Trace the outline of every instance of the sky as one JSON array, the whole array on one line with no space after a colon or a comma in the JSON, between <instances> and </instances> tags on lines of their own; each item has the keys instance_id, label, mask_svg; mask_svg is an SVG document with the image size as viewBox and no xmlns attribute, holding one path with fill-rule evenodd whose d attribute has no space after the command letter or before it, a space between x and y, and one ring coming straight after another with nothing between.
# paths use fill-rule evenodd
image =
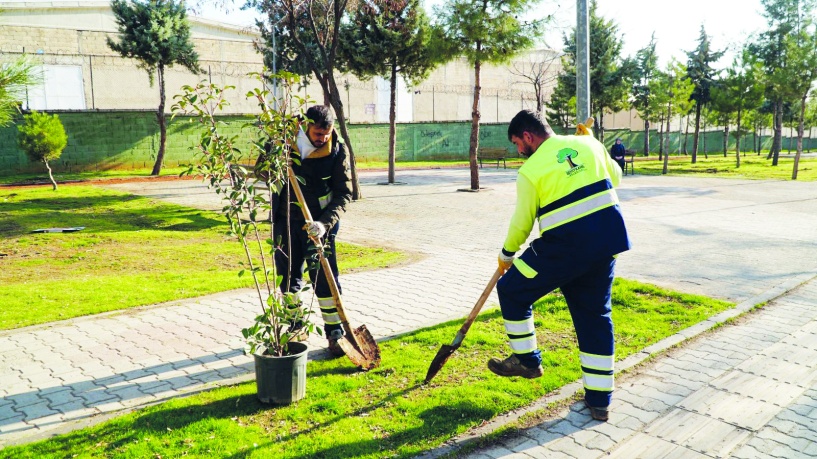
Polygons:
<instances>
[{"instance_id":1,"label":"sky","mask_svg":"<svg viewBox=\"0 0 817 459\"><path fill-rule=\"evenodd\" d=\"M599 14L605 18L615 20L624 39L623 56L631 56L649 44L651 34L655 32L659 62L664 67L672 57L686 63L686 52L696 48L702 24L705 28L716 50L727 50L727 55L717 64L722 68L730 64L735 52L750 35L763 29L766 25L760 0L685 0L681 2L667 2L659 0L597 0ZM568 32L576 23L576 2L572 0L542 0L532 13L533 18L553 14L553 20L547 27L545 38L547 45L557 49L562 49L561 33ZM228 13L212 8L205 8L201 15L207 18L244 25L253 24L254 13L235 9ZM426 7L429 11L433 6L441 4L443 0L425 0Z\"/></svg>"},{"instance_id":2,"label":"sky","mask_svg":"<svg viewBox=\"0 0 817 459\"><path fill-rule=\"evenodd\" d=\"M684 0L680 2L668 2L660 0L597 0L599 14L605 18L615 20L624 39L623 56L633 56L639 49L648 45L651 34L655 32L660 66L665 66L672 57L686 63L685 51L694 50L703 24L716 50L727 50L728 54L717 63L719 68L728 67L735 53L751 34L763 29L766 25L760 0ZM547 27L545 42L555 49L562 49L561 35L572 28L576 20L576 2L572 0L542 0L532 13L530 17L542 17L552 13L554 19ZM254 25L255 12L251 11L242 11L235 7L226 12L222 9L205 6L200 14L205 18L239 25ZM429 13L433 6L441 4L444 0L423 0ZM202 4L221 3L202 0ZM38 2L59 0L26 0ZM234 4L241 4L243 0L234 0Z\"/></svg>"}]
</instances>

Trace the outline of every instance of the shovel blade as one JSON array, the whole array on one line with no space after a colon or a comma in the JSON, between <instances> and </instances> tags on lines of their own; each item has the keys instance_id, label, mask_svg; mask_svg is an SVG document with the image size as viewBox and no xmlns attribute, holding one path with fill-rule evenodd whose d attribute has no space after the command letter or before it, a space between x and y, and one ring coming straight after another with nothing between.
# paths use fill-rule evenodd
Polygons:
<instances>
[{"instance_id":1,"label":"shovel blade","mask_svg":"<svg viewBox=\"0 0 817 459\"><path fill-rule=\"evenodd\" d=\"M442 345L435 356L430 365L424 382L429 383L434 376L439 372L442 367L455 351L457 347L450 345Z\"/></svg>"},{"instance_id":2,"label":"shovel blade","mask_svg":"<svg viewBox=\"0 0 817 459\"><path fill-rule=\"evenodd\" d=\"M370 370L379 366L381 360L379 347L375 340L364 324L357 328L349 331L342 339L338 340L338 344L352 363L364 370Z\"/></svg>"}]
</instances>

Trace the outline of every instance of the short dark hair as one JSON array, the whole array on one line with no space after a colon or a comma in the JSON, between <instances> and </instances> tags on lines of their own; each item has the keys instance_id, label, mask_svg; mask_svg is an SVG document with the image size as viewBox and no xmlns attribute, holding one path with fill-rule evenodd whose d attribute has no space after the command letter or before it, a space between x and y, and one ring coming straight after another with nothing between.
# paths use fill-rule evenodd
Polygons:
<instances>
[{"instance_id":1,"label":"short dark hair","mask_svg":"<svg viewBox=\"0 0 817 459\"><path fill-rule=\"evenodd\" d=\"M546 121L537 113L528 109L518 112L511 121L508 128L508 140L510 141L513 136L520 138L525 131L541 137L545 137L552 134L552 130Z\"/></svg>"},{"instance_id":2,"label":"short dark hair","mask_svg":"<svg viewBox=\"0 0 817 459\"><path fill-rule=\"evenodd\" d=\"M332 127L334 123L334 116L327 105L313 105L306 111L305 115L311 124L321 129L327 129Z\"/></svg>"}]
</instances>

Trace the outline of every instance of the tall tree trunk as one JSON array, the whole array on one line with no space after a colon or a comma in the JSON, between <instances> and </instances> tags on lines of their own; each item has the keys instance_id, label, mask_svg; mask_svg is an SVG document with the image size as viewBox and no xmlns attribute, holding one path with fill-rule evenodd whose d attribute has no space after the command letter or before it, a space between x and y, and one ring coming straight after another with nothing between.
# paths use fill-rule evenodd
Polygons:
<instances>
[{"instance_id":1,"label":"tall tree trunk","mask_svg":"<svg viewBox=\"0 0 817 459\"><path fill-rule=\"evenodd\" d=\"M388 183L391 184L395 183L395 156L396 134L396 108L397 66L396 62L393 62L391 68L390 97L390 105L389 120L390 124L389 133L389 148L388 159L389 163L388 176Z\"/></svg>"},{"instance_id":2,"label":"tall tree trunk","mask_svg":"<svg viewBox=\"0 0 817 459\"><path fill-rule=\"evenodd\" d=\"M470 189L473 191L479 191L479 176L477 158L477 153L479 145L480 113L479 109L480 87L480 73L481 63L478 59L474 65L474 91L472 109L472 123L470 136L469 157L471 182ZM481 42L477 41L477 53L481 48Z\"/></svg>"},{"instance_id":3,"label":"tall tree trunk","mask_svg":"<svg viewBox=\"0 0 817 459\"><path fill-rule=\"evenodd\" d=\"M694 164L696 163L699 143L700 123L701 113L701 106L700 102L696 101L695 108L695 128L693 141L692 158L691 163Z\"/></svg>"},{"instance_id":4,"label":"tall tree trunk","mask_svg":"<svg viewBox=\"0 0 817 459\"><path fill-rule=\"evenodd\" d=\"M742 114L741 109L738 109L737 116L736 139L736 167L739 168L740 166L740 149L741 131L740 126L741 128L741 116Z\"/></svg>"},{"instance_id":5,"label":"tall tree trunk","mask_svg":"<svg viewBox=\"0 0 817 459\"><path fill-rule=\"evenodd\" d=\"M727 122L726 121L723 133L723 156L727 158L728 143L729 127L729 123Z\"/></svg>"},{"instance_id":6,"label":"tall tree trunk","mask_svg":"<svg viewBox=\"0 0 817 459\"><path fill-rule=\"evenodd\" d=\"M753 152L757 152L759 155L758 138L757 123L753 123L753 127L752 131L753 137L753 145L752 143Z\"/></svg>"},{"instance_id":7,"label":"tall tree trunk","mask_svg":"<svg viewBox=\"0 0 817 459\"><path fill-rule=\"evenodd\" d=\"M603 110L600 110L598 116L598 123L599 127L597 135L598 140L603 143L604 141L605 132L604 123L604 114Z\"/></svg>"},{"instance_id":8,"label":"tall tree trunk","mask_svg":"<svg viewBox=\"0 0 817 459\"><path fill-rule=\"evenodd\" d=\"M663 161L663 165L662 174L668 174L668 160L670 153L671 148L670 145L670 141L671 139L670 134L672 114L672 105L668 103L667 112L667 130L666 128L667 135L667 150L664 155Z\"/></svg>"},{"instance_id":9,"label":"tall tree trunk","mask_svg":"<svg viewBox=\"0 0 817 459\"><path fill-rule=\"evenodd\" d=\"M350 165L352 185L352 200L359 200L363 198L356 169L356 161L349 135L347 126L341 97L333 75L329 74L324 76L316 75L324 90L329 96L329 100L330 104L334 110L338 122L340 126L340 133L344 140L348 154L348 157Z\"/></svg>"},{"instance_id":10,"label":"tall tree trunk","mask_svg":"<svg viewBox=\"0 0 817 459\"><path fill-rule=\"evenodd\" d=\"M648 156L649 155L650 143L650 133L649 131L650 127L650 123L649 121L645 119L644 122L644 156Z\"/></svg>"},{"instance_id":11,"label":"tall tree trunk","mask_svg":"<svg viewBox=\"0 0 817 459\"><path fill-rule=\"evenodd\" d=\"M706 123L704 122L703 138L702 145L702 150L704 154L706 159L708 159L708 156L706 142Z\"/></svg>"},{"instance_id":12,"label":"tall tree trunk","mask_svg":"<svg viewBox=\"0 0 817 459\"><path fill-rule=\"evenodd\" d=\"M690 118L691 118L689 114L687 114L686 119L686 125L685 132L683 138L683 154L686 155L688 154L688 145L687 147L689 133L690 123L691 122Z\"/></svg>"},{"instance_id":13,"label":"tall tree trunk","mask_svg":"<svg viewBox=\"0 0 817 459\"><path fill-rule=\"evenodd\" d=\"M158 76L160 95L160 104L157 113L157 118L159 126L160 134L159 150L151 173L152 176L159 176L162 167L165 151L167 135L166 128L165 105L166 99L164 73L164 64L159 63L157 72Z\"/></svg>"},{"instance_id":14,"label":"tall tree trunk","mask_svg":"<svg viewBox=\"0 0 817 459\"><path fill-rule=\"evenodd\" d=\"M659 133L659 155L658 159L661 160L663 159L664 151L664 120L662 116L659 121L660 121L660 125L658 135Z\"/></svg>"},{"instance_id":15,"label":"tall tree trunk","mask_svg":"<svg viewBox=\"0 0 817 459\"><path fill-rule=\"evenodd\" d=\"M798 172L800 158L803 151L804 118L805 116L806 99L809 92L806 92L801 99L801 106L799 122L798 126L797 143L797 150L795 156L792 176L792 180L796 180Z\"/></svg>"},{"instance_id":16,"label":"tall tree trunk","mask_svg":"<svg viewBox=\"0 0 817 459\"><path fill-rule=\"evenodd\" d=\"M772 157L772 166L778 166L779 157L782 147L783 104L782 100L775 101L774 126L774 137L770 154Z\"/></svg>"}]
</instances>

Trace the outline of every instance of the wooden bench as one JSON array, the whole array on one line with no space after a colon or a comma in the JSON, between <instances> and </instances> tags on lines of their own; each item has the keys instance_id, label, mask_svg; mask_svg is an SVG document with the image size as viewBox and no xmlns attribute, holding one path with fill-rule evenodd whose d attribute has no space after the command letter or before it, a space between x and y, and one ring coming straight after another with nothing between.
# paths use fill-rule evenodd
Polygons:
<instances>
[{"instance_id":1,"label":"wooden bench","mask_svg":"<svg viewBox=\"0 0 817 459\"><path fill-rule=\"evenodd\" d=\"M630 171L630 175L634 175L634 157L636 153L634 150L625 150L624 169L624 175L628 175L627 174L628 165Z\"/></svg>"},{"instance_id":2,"label":"wooden bench","mask_svg":"<svg viewBox=\"0 0 817 459\"><path fill-rule=\"evenodd\" d=\"M506 158L510 156L509 152L506 148L498 147L478 147L477 155L481 169L483 160L488 161L496 161L497 169L501 160L504 169L506 167Z\"/></svg>"}]
</instances>

